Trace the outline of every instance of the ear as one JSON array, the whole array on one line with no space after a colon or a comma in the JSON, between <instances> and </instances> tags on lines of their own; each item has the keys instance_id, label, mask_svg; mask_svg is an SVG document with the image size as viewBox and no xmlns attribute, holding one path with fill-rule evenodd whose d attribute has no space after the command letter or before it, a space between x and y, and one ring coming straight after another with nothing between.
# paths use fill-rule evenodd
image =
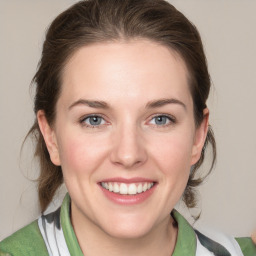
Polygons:
<instances>
[{"instance_id":1,"label":"ear","mask_svg":"<svg viewBox=\"0 0 256 256\"><path fill-rule=\"evenodd\" d=\"M208 130L209 120L209 112L208 108L205 108L203 112L204 117L202 122L201 123L196 129L195 133L194 142L192 150L191 165L194 165L200 158L201 154L206 138Z\"/></svg>"},{"instance_id":2,"label":"ear","mask_svg":"<svg viewBox=\"0 0 256 256\"><path fill-rule=\"evenodd\" d=\"M40 130L44 138L52 163L58 166L59 164L60 166L60 160L58 146L54 130L52 129L50 125L49 125L44 112L43 110L39 110L37 113L37 118Z\"/></svg>"}]
</instances>

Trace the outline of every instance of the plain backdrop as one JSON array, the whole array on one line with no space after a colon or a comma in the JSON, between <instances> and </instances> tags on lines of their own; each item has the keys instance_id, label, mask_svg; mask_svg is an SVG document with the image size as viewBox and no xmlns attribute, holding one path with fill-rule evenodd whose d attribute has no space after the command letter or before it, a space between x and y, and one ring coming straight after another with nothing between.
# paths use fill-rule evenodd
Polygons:
<instances>
[{"instance_id":1,"label":"plain backdrop","mask_svg":"<svg viewBox=\"0 0 256 256\"><path fill-rule=\"evenodd\" d=\"M201 209L201 218L195 225L208 226L238 236L248 236L256 226L256 169L255 165L256 153L256 99L256 28L256 1L252 0L176 0L171 2L180 10L198 27L203 40L211 74L213 86L208 104L211 112L210 121L213 127L216 137L218 149L218 161L213 173L199 189L200 195L199 207L196 212ZM0 240L19 228L27 224L39 216L39 211L36 190L36 183L32 181L38 175L38 165L32 161L33 144L27 141L21 154L21 145L34 119L33 110L33 94L29 90L31 80L35 72L39 59L46 28L56 15L75 2L70 0L0 0L0 7ZM52 210L61 202L65 189L60 191L51 207ZM179 208L187 217L190 213L180 203Z\"/></svg>"}]
</instances>

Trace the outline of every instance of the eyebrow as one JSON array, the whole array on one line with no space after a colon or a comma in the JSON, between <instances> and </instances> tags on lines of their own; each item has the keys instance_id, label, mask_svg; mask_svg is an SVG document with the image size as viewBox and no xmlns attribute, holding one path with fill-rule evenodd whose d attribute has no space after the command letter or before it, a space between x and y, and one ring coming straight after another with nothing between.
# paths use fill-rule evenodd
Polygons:
<instances>
[{"instance_id":1,"label":"eyebrow","mask_svg":"<svg viewBox=\"0 0 256 256\"><path fill-rule=\"evenodd\" d=\"M71 109L76 106L81 105L85 105L93 108L97 108L108 109L109 107L109 106L106 102L102 101L92 100L80 99L76 101L70 105L68 109L70 110Z\"/></svg>"},{"instance_id":2,"label":"eyebrow","mask_svg":"<svg viewBox=\"0 0 256 256\"><path fill-rule=\"evenodd\" d=\"M187 109L187 108L185 104L181 101L177 99L173 98L162 98L164 99L160 99L148 102L146 105L146 108L155 108L164 106L168 104L176 104L181 105L186 111Z\"/></svg>"},{"instance_id":3,"label":"eyebrow","mask_svg":"<svg viewBox=\"0 0 256 256\"><path fill-rule=\"evenodd\" d=\"M160 99L148 102L146 105L146 108L155 108L164 106L168 104L176 104L181 105L186 111L187 109L187 108L185 104L181 101L177 99L171 98L163 98L165 99ZM69 106L69 110L76 106L81 105L85 105L94 108L108 109L110 108L108 104L107 103L103 101L93 100L80 99L76 101Z\"/></svg>"}]
</instances>

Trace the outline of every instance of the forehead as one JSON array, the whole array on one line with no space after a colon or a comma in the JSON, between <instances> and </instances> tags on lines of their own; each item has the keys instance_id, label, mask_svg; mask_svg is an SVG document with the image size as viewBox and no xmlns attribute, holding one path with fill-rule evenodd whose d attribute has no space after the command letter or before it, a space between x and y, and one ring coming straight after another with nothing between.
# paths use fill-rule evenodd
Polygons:
<instances>
[{"instance_id":1,"label":"forehead","mask_svg":"<svg viewBox=\"0 0 256 256\"><path fill-rule=\"evenodd\" d=\"M180 97L182 98L190 96L188 85L188 73L185 64L181 58L175 51L151 41L143 40L136 40L127 42L120 42L98 43L83 47L76 51L65 66L62 79L62 94L74 100L79 96L89 98L101 97L107 100L113 98L128 97L136 99L136 97L143 95L145 99L154 97Z\"/></svg>"}]
</instances>

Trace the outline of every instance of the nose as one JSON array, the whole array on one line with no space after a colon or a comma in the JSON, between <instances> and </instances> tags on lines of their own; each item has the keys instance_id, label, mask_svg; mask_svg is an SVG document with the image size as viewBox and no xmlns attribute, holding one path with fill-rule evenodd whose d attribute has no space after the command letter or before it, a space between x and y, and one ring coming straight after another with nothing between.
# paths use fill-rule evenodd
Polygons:
<instances>
[{"instance_id":1,"label":"nose","mask_svg":"<svg viewBox=\"0 0 256 256\"><path fill-rule=\"evenodd\" d=\"M115 164L115 165L119 165L126 169L130 169L138 167L145 163L147 159L147 154L144 141L141 134L136 127L127 127L122 126L118 128L113 134L113 143L112 150L110 156L111 162Z\"/></svg>"}]
</instances>

